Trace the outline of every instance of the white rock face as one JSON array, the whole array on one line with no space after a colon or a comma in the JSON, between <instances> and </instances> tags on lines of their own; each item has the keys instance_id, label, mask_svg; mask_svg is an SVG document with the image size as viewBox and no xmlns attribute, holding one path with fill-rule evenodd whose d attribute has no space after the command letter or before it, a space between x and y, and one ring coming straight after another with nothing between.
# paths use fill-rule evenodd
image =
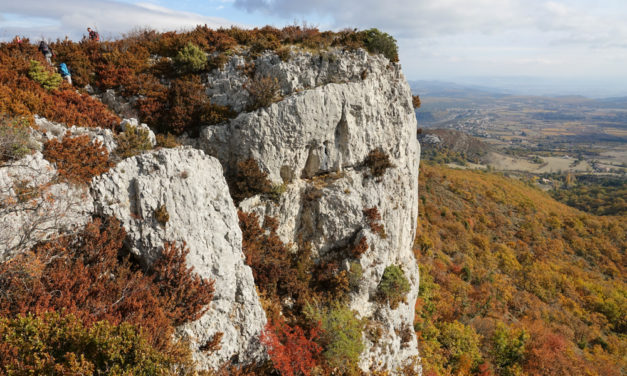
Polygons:
<instances>
[{"instance_id":1,"label":"white rock face","mask_svg":"<svg viewBox=\"0 0 627 376\"><path fill-rule=\"evenodd\" d=\"M35 116L35 122L38 128L37 131L32 132L35 140L41 144L51 139L57 139L62 140L68 131L72 137L76 136L87 135L93 140L97 140L102 143L105 148L111 153L117 146L113 133L110 129L80 127L74 126L68 127L63 124L50 121L43 117Z\"/></svg>"},{"instance_id":2,"label":"white rock face","mask_svg":"<svg viewBox=\"0 0 627 376\"><path fill-rule=\"evenodd\" d=\"M397 64L390 64L386 58L359 53L338 53L330 61L305 54L293 56L288 64L265 54L256 64L260 73L267 72L278 78L285 93L310 88L290 95L266 108L240 115L228 123L203 129L199 143L208 154L216 156L226 169L232 169L238 161L253 157L275 183L287 183L287 189L277 204L254 197L239 204L242 210L276 217L280 224L278 232L284 242L297 243L298 235L311 242L315 251L323 261L335 249L365 236L370 248L358 260L364 270L363 280L359 290L351 295L351 307L363 317L384 329L382 338L375 344L364 338L366 346L359 365L365 370L373 367L398 372L399 368L418 358L418 350L413 328L414 309L419 283L418 268L412 250L418 211L418 171L420 147L416 139L416 121L409 87ZM406 301L393 310L388 305L376 302L377 288L385 269L388 265L399 265L412 285ZM378 148L388 154L393 165L381 178L373 178L362 164L369 152ZM381 213L385 236L372 233L364 217L364 209L374 207ZM409 333L409 341L402 341L402 331ZM339 77L340 83L335 83L333 77Z\"/></svg>"},{"instance_id":3,"label":"white rock face","mask_svg":"<svg viewBox=\"0 0 627 376\"><path fill-rule=\"evenodd\" d=\"M0 167L0 262L5 261L16 254L27 250L37 243L57 234L70 233L82 227L91 217L93 206L86 187L72 185L55 181L57 174L55 169L43 156L39 151L23 158Z\"/></svg>"},{"instance_id":4,"label":"white rock face","mask_svg":"<svg viewBox=\"0 0 627 376\"><path fill-rule=\"evenodd\" d=\"M295 92L332 83L358 82L369 75L373 66L384 66L388 65L388 60L379 55L370 55L365 50L351 51L343 51L338 49L314 53L298 51L292 51L289 61L285 62L272 52L267 52L254 60L255 76L276 78L281 89L280 94L285 97ZM207 94L213 103L225 106L229 106L238 112L245 110L249 101L249 94L243 87L249 79L243 72L247 60L242 56L234 55L226 64L222 70L215 70L207 75Z\"/></svg>"},{"instance_id":5,"label":"white rock face","mask_svg":"<svg viewBox=\"0 0 627 376\"><path fill-rule=\"evenodd\" d=\"M128 233L127 242L132 252L148 265L157 258L165 241L186 242L190 252L186 260L201 277L215 280L215 295L209 311L197 321L183 325L179 330L179 334L190 339L195 358L202 368L215 368L235 356L238 362L251 362L264 356L257 339L266 322L265 314L259 302L250 268L244 264L242 249L242 238L235 207L229 194L220 163L215 159L206 155L201 151L189 148L160 150L126 159L108 173L96 179L91 185L97 213L114 216L120 220ZM225 333L221 342L222 348L211 355L202 352L198 349L219 332ZM170 218L165 224L159 223L155 217L155 211L164 205Z\"/></svg>"}]
</instances>

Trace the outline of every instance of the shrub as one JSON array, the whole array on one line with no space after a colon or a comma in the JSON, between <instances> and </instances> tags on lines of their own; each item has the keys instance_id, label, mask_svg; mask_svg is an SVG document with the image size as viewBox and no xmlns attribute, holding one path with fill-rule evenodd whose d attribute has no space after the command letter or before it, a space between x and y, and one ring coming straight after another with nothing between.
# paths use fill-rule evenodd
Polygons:
<instances>
[{"instance_id":1,"label":"shrub","mask_svg":"<svg viewBox=\"0 0 627 376\"><path fill-rule=\"evenodd\" d=\"M372 232L377 234L381 237L385 239L386 235L384 227L380 222L381 220L381 216L379 212L377 206L370 208L363 209L363 213L367 223L369 227Z\"/></svg>"},{"instance_id":2,"label":"shrub","mask_svg":"<svg viewBox=\"0 0 627 376\"><path fill-rule=\"evenodd\" d=\"M72 315L62 316L57 313L52 312L37 316L31 315L9 319L0 317L0 373L14 375L99 374L167 375L169 370L176 364L176 359L160 352L149 344L143 336L140 329L128 323L114 325L106 321L97 322L88 328L76 317Z\"/></svg>"},{"instance_id":3,"label":"shrub","mask_svg":"<svg viewBox=\"0 0 627 376\"><path fill-rule=\"evenodd\" d=\"M68 132L61 142L56 139L51 139L44 144L43 154L46 159L55 165L58 173L61 178L73 183L78 183L89 184L92 178L108 171L112 164L109 160L109 155L107 150L98 140L90 141L89 136L85 135L74 137Z\"/></svg>"},{"instance_id":4,"label":"shrub","mask_svg":"<svg viewBox=\"0 0 627 376\"><path fill-rule=\"evenodd\" d=\"M289 272L291 265L291 259L289 250L280 240L275 232L276 228L269 227L270 221L264 221L264 228L260 226L257 215L253 213L249 214L238 212L239 222L243 238L243 251L246 258L246 263L251 267L256 285L262 291L268 295L273 296L280 296L287 293ZM269 229L269 233L265 232Z\"/></svg>"},{"instance_id":5,"label":"shrub","mask_svg":"<svg viewBox=\"0 0 627 376\"><path fill-rule=\"evenodd\" d=\"M0 265L0 316L15 317L29 312L38 315L48 311L62 311L77 316L85 325L90 326L97 321L106 320L115 325L125 322L140 326L149 343L159 349L168 352L177 352L171 337L174 325L196 319L204 312L213 295L213 284L192 273L192 269L185 266L188 252L185 247L166 243L160 258L144 273L126 257L121 257L123 241L126 235L119 222L112 218L106 220L97 219L89 223L77 235L61 237L40 245L34 249Z\"/></svg>"},{"instance_id":6,"label":"shrub","mask_svg":"<svg viewBox=\"0 0 627 376\"><path fill-rule=\"evenodd\" d=\"M163 226L165 226L168 221L169 221L170 217L165 204L164 204L157 207L154 212L154 216L157 222Z\"/></svg>"},{"instance_id":7,"label":"shrub","mask_svg":"<svg viewBox=\"0 0 627 376\"><path fill-rule=\"evenodd\" d=\"M369 247L368 243L367 242L366 237L362 237L359 242L352 247L350 251L352 257L357 258L361 257L361 255L367 251Z\"/></svg>"},{"instance_id":8,"label":"shrub","mask_svg":"<svg viewBox=\"0 0 627 376\"><path fill-rule=\"evenodd\" d=\"M382 32L375 28L364 31L364 42L368 51L372 53L381 53L392 62L398 62L398 49L396 40L390 35L388 33Z\"/></svg>"},{"instance_id":9,"label":"shrub","mask_svg":"<svg viewBox=\"0 0 627 376\"><path fill-rule=\"evenodd\" d=\"M385 268L382 278L377 289L377 293L379 301L384 302L388 302L390 308L395 309L397 308L400 302L405 302L407 293L410 291L410 284L401 268L395 265L391 265Z\"/></svg>"},{"instance_id":10,"label":"shrub","mask_svg":"<svg viewBox=\"0 0 627 376\"><path fill-rule=\"evenodd\" d=\"M122 133L116 136L117 147L114 152L121 158L127 158L135 155L140 154L153 148L149 135L149 130L133 126L127 126L125 132Z\"/></svg>"},{"instance_id":11,"label":"shrub","mask_svg":"<svg viewBox=\"0 0 627 376\"><path fill-rule=\"evenodd\" d=\"M480 337L472 327L463 324L457 321L443 323L438 336L438 340L446 350L448 354L449 365L460 374L467 373L469 368L476 367L481 359L480 346Z\"/></svg>"},{"instance_id":12,"label":"shrub","mask_svg":"<svg viewBox=\"0 0 627 376\"><path fill-rule=\"evenodd\" d=\"M180 145L175 136L170 133L166 133L168 134L157 134L156 137L156 143L157 147L168 148L174 148Z\"/></svg>"},{"instance_id":13,"label":"shrub","mask_svg":"<svg viewBox=\"0 0 627 376\"><path fill-rule=\"evenodd\" d=\"M358 362L360 354L364 349L364 345L362 339L362 333L364 329L364 322L356 317L356 313L348 308L336 302L327 308L320 307L316 304L310 304L305 307L305 315L311 323L320 323L322 331L320 337L320 343L323 348L323 356L334 374L355 374L358 370Z\"/></svg>"},{"instance_id":14,"label":"shrub","mask_svg":"<svg viewBox=\"0 0 627 376\"><path fill-rule=\"evenodd\" d=\"M154 99L155 103L150 103L150 106L154 106L154 112L151 116L150 120L159 124L159 128L164 132L170 132L177 135L187 131L196 132L201 125L208 125L221 123L229 119L235 115L228 107L211 104L205 93L205 88L202 84L199 78L194 76L190 79L177 79L173 81L164 98L157 94ZM148 105L147 100L143 105ZM161 103L165 101L165 105Z\"/></svg>"},{"instance_id":15,"label":"shrub","mask_svg":"<svg viewBox=\"0 0 627 376\"><path fill-rule=\"evenodd\" d=\"M358 290L362 280L363 276L363 268L359 262L351 262L349 272L349 286L352 291Z\"/></svg>"},{"instance_id":16,"label":"shrub","mask_svg":"<svg viewBox=\"0 0 627 376\"><path fill-rule=\"evenodd\" d=\"M311 375L312 370L318 365L318 357L322 349L315 341L318 337L319 328L315 327L309 330L309 336L306 336L304 330L300 327L296 325L291 327L282 320L275 324L269 321L261 335L261 341L267 348L274 367L282 376Z\"/></svg>"},{"instance_id":17,"label":"shrub","mask_svg":"<svg viewBox=\"0 0 627 376\"><path fill-rule=\"evenodd\" d=\"M237 163L237 170L234 178L231 179L230 186L232 196L236 204L247 198L252 197L258 194L268 194L272 192L272 185L269 179L267 178L268 174L260 169L258 163L252 158L248 159Z\"/></svg>"},{"instance_id":18,"label":"shrub","mask_svg":"<svg viewBox=\"0 0 627 376\"><path fill-rule=\"evenodd\" d=\"M375 177L380 177L384 175L386 170L395 166L390 162L389 156L386 153L379 149L375 149L370 152L364 161L364 165L368 167L371 171L371 175Z\"/></svg>"},{"instance_id":19,"label":"shrub","mask_svg":"<svg viewBox=\"0 0 627 376\"><path fill-rule=\"evenodd\" d=\"M20 159L30 153L31 153L34 148L29 133L28 126L25 121L18 119L11 120L5 119L0 119L0 162Z\"/></svg>"},{"instance_id":20,"label":"shrub","mask_svg":"<svg viewBox=\"0 0 627 376\"><path fill-rule=\"evenodd\" d=\"M493 345L490 353L492 362L500 375L512 376L516 374L515 370L521 368L525 353L525 344L529 338L528 334L523 330L517 330L509 328L504 324L499 322L495 329L491 339Z\"/></svg>"},{"instance_id":21,"label":"shrub","mask_svg":"<svg viewBox=\"0 0 627 376\"><path fill-rule=\"evenodd\" d=\"M111 129L119 123L120 119L115 115L100 101L85 94L80 94L71 89L61 89L54 92L54 94L43 98L39 105L39 109L34 108L33 112L45 117L53 121L64 123L70 125L76 125L84 127L98 127Z\"/></svg>"},{"instance_id":22,"label":"shrub","mask_svg":"<svg viewBox=\"0 0 627 376\"><path fill-rule=\"evenodd\" d=\"M55 89L59 87L63 80L61 76L57 73L47 69L43 67L39 61L35 60L30 60L30 67L28 72L28 76L36 82L43 86L45 89L50 90Z\"/></svg>"},{"instance_id":23,"label":"shrub","mask_svg":"<svg viewBox=\"0 0 627 376\"><path fill-rule=\"evenodd\" d=\"M244 86L248 93L249 93L250 101L248 109L251 111L268 106L273 103L279 100L279 93L280 87L277 79L272 77L259 77L248 81Z\"/></svg>"},{"instance_id":24,"label":"shrub","mask_svg":"<svg viewBox=\"0 0 627 376\"><path fill-rule=\"evenodd\" d=\"M184 73L195 73L203 70L207 65L207 58L204 52L197 46L192 43L188 42L176 55L173 59L174 65L179 72Z\"/></svg>"},{"instance_id":25,"label":"shrub","mask_svg":"<svg viewBox=\"0 0 627 376\"><path fill-rule=\"evenodd\" d=\"M165 308L166 314L174 325L178 326L186 322L198 320L209 308L209 304L213 297L213 281L206 281L193 272L193 267L187 267L186 260L189 251L184 242L180 247L173 243L166 243L159 257L152 266L150 272L153 282L156 287L161 301Z\"/></svg>"},{"instance_id":26,"label":"shrub","mask_svg":"<svg viewBox=\"0 0 627 376\"><path fill-rule=\"evenodd\" d=\"M417 95L413 95L412 98L412 104L414 109L416 109L420 108L421 104L421 101L419 96ZM421 129L418 130L420 130L419 134L421 133Z\"/></svg>"}]
</instances>

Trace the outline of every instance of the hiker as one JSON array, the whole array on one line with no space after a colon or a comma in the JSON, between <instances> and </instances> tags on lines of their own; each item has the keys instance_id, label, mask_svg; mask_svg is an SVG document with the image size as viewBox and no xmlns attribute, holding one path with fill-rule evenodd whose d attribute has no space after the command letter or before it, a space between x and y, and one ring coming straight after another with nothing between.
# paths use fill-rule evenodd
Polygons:
<instances>
[{"instance_id":1,"label":"hiker","mask_svg":"<svg viewBox=\"0 0 627 376\"><path fill-rule=\"evenodd\" d=\"M71 73L70 72L67 66L64 62L63 62L59 64L59 72L64 79L71 85L72 85Z\"/></svg>"},{"instance_id":2,"label":"hiker","mask_svg":"<svg viewBox=\"0 0 627 376\"><path fill-rule=\"evenodd\" d=\"M89 39L90 41L94 41L99 42L99 34L95 31L88 27L87 30L89 34Z\"/></svg>"},{"instance_id":3,"label":"hiker","mask_svg":"<svg viewBox=\"0 0 627 376\"><path fill-rule=\"evenodd\" d=\"M19 45L23 44L22 43L22 40L20 36L16 35L14 39L14 42Z\"/></svg>"},{"instance_id":4,"label":"hiker","mask_svg":"<svg viewBox=\"0 0 627 376\"><path fill-rule=\"evenodd\" d=\"M43 40L42 40L39 45L39 46L38 50L44 55L48 64L52 65L51 58L54 54L52 50L48 44Z\"/></svg>"}]
</instances>

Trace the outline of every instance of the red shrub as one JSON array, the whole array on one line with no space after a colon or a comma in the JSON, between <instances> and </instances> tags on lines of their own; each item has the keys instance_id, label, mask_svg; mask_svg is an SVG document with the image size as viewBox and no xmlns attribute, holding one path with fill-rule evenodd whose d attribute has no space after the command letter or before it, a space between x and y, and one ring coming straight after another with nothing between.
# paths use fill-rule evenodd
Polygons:
<instances>
[{"instance_id":1,"label":"red shrub","mask_svg":"<svg viewBox=\"0 0 627 376\"><path fill-rule=\"evenodd\" d=\"M377 234L382 237L385 237L385 231L384 226L380 223L381 219L381 216L379 212L377 206L365 209L364 208L363 213L366 219L366 221L372 232Z\"/></svg>"},{"instance_id":2,"label":"red shrub","mask_svg":"<svg viewBox=\"0 0 627 376\"><path fill-rule=\"evenodd\" d=\"M208 305L213 297L213 281L207 282L193 272L193 267L186 267L186 257L189 252L184 243L180 248L173 243L166 243L160 258L152 265L151 274L163 304L169 317L176 326L185 322L197 320L208 310Z\"/></svg>"},{"instance_id":3,"label":"red shrub","mask_svg":"<svg viewBox=\"0 0 627 376\"><path fill-rule=\"evenodd\" d=\"M322 349L315 341L318 337L319 327L310 329L309 336L306 336L302 328L298 326L291 327L283 321L280 321L276 324L268 323L264 331L261 336L262 343L268 347L268 352L275 368L283 376L291 376L302 375L309 376L313 370L319 363L319 357Z\"/></svg>"},{"instance_id":4,"label":"red shrub","mask_svg":"<svg viewBox=\"0 0 627 376\"><path fill-rule=\"evenodd\" d=\"M14 316L29 313L39 314L49 311L63 311L77 316L88 326L100 320L106 320L116 325L122 322L128 322L142 327L145 335L153 345L163 348L169 346L173 326L196 318L204 312L212 297L213 284L202 279L185 266L186 250L167 243L162 259L156 262L154 270L144 273L126 258L121 258L120 254L125 233L117 220L113 219L102 221L98 219L88 224L78 235L61 237L39 246L32 251L0 265L0 316Z\"/></svg>"}]
</instances>

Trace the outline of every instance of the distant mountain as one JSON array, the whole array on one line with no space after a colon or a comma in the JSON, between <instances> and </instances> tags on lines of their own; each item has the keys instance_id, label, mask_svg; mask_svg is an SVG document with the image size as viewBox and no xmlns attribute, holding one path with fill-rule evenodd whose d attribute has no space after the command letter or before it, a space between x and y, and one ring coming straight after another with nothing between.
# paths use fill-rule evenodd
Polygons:
<instances>
[{"instance_id":1,"label":"distant mountain","mask_svg":"<svg viewBox=\"0 0 627 376\"><path fill-rule=\"evenodd\" d=\"M413 92L419 95L427 96L460 98L493 97L503 97L511 94L493 88L471 85L463 85L450 82L440 81L428 81L421 80L417 81L408 81Z\"/></svg>"}]
</instances>

